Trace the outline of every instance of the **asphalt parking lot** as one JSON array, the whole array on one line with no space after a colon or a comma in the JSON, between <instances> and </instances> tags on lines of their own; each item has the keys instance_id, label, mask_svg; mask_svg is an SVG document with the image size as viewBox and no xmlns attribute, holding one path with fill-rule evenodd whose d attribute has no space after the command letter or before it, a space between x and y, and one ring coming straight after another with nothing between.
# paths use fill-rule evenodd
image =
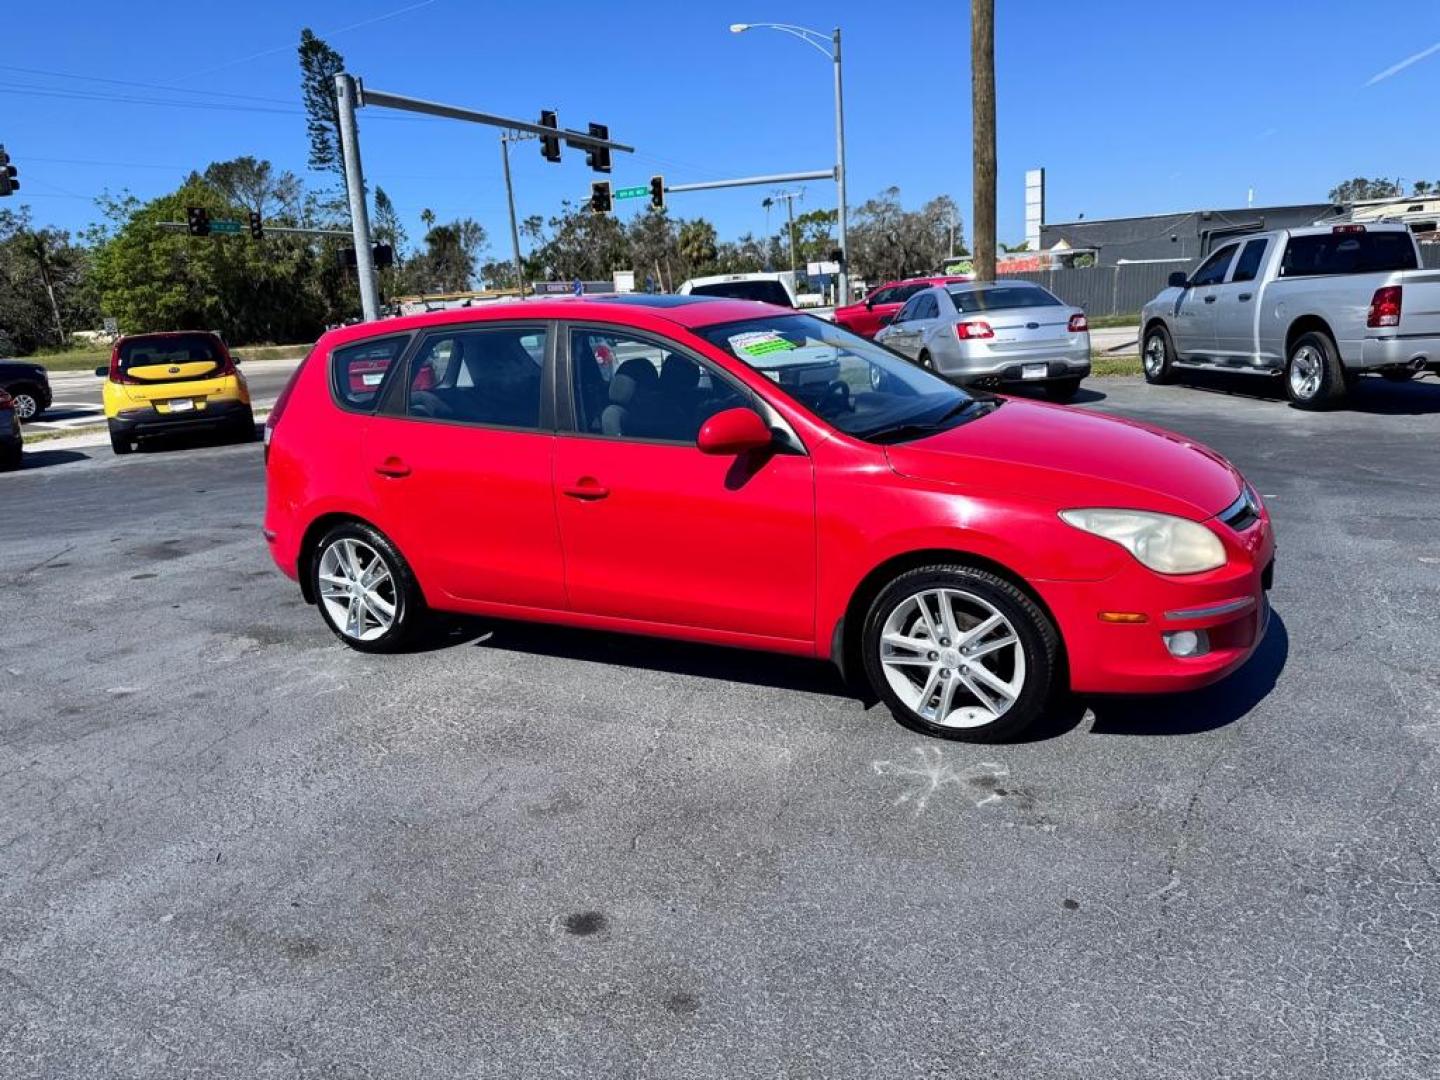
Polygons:
<instances>
[{"instance_id":1,"label":"asphalt parking lot","mask_svg":"<svg viewBox=\"0 0 1440 1080\"><path fill-rule=\"evenodd\" d=\"M1354 411L1301 414L1247 381L1152 389L1135 379L1093 380L1080 406L1146 419L1204 440L1233 458L1268 500L1280 540L1271 631L1252 663L1226 683L1188 698L1071 702L1030 742L992 748L925 740L849 695L827 666L717 649L516 625L451 621L426 650L387 659L343 649L269 562L259 530L264 483L259 446L165 448L117 460L107 450L35 449L25 470L0 482L0 1077L962 1077L967 1078L1436 1077L1440 1065L1440 384L1365 384Z\"/></svg>"}]
</instances>

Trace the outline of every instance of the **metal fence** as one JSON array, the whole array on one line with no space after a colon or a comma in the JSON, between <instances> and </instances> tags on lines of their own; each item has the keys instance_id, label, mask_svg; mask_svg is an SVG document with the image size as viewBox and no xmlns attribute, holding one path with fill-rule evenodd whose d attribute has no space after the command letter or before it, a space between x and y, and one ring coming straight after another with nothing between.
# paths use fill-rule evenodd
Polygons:
<instances>
[{"instance_id":1,"label":"metal fence","mask_svg":"<svg viewBox=\"0 0 1440 1080\"><path fill-rule=\"evenodd\" d=\"M1132 263L1090 268L1065 268L1004 274L1006 278L1024 279L1044 286L1066 303L1084 309L1091 317L1134 314L1166 286L1170 274L1178 270L1189 272L1195 268L1197 260L1178 260L1156 263ZM1440 270L1440 244L1420 244L1423 266Z\"/></svg>"}]
</instances>

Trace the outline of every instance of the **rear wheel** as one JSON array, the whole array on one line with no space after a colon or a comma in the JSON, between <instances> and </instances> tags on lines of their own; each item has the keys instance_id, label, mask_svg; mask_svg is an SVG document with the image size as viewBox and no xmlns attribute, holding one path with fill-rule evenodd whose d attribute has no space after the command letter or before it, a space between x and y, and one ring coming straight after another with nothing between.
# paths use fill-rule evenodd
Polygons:
<instances>
[{"instance_id":1,"label":"rear wheel","mask_svg":"<svg viewBox=\"0 0 1440 1080\"><path fill-rule=\"evenodd\" d=\"M24 384L13 387L9 391L14 403L15 415L23 422L33 421L41 415L44 410L40 403L40 397L37 391Z\"/></svg>"},{"instance_id":2,"label":"rear wheel","mask_svg":"<svg viewBox=\"0 0 1440 1080\"><path fill-rule=\"evenodd\" d=\"M862 633L863 662L871 685L900 723L930 736L967 741L995 742L1016 736L1035 722L1050 699L1059 653L1059 638L1048 618L1023 591L999 575L959 565L934 565L907 572L888 585L871 605Z\"/></svg>"},{"instance_id":3,"label":"rear wheel","mask_svg":"<svg viewBox=\"0 0 1440 1080\"><path fill-rule=\"evenodd\" d=\"M111 430L110 435L110 440L113 452L117 455L123 455L128 454L134 449L134 442L130 437L123 435Z\"/></svg>"},{"instance_id":4,"label":"rear wheel","mask_svg":"<svg viewBox=\"0 0 1440 1080\"><path fill-rule=\"evenodd\" d=\"M927 350L922 350L918 356L918 362L921 367L932 372L935 370L931 356Z\"/></svg>"},{"instance_id":5,"label":"rear wheel","mask_svg":"<svg viewBox=\"0 0 1440 1080\"><path fill-rule=\"evenodd\" d=\"M1319 332L1309 332L1300 336L1291 346L1285 373L1286 392L1291 402L1299 408L1314 410L1330 408L1344 398L1347 388L1345 374L1336 346L1327 334Z\"/></svg>"},{"instance_id":6,"label":"rear wheel","mask_svg":"<svg viewBox=\"0 0 1440 1080\"><path fill-rule=\"evenodd\" d=\"M254 441L256 432L255 425L255 420L252 409L247 408L240 420L236 421L234 432L235 442L249 442Z\"/></svg>"},{"instance_id":7,"label":"rear wheel","mask_svg":"<svg viewBox=\"0 0 1440 1080\"><path fill-rule=\"evenodd\" d=\"M1079 377L1068 377L1061 379L1056 379L1047 384L1046 389L1047 394L1051 399L1062 402L1069 402L1075 397L1079 390L1083 379Z\"/></svg>"},{"instance_id":8,"label":"rear wheel","mask_svg":"<svg viewBox=\"0 0 1440 1080\"><path fill-rule=\"evenodd\" d=\"M381 653L397 651L409 643L426 616L425 602L407 562L383 534L361 522L347 522L334 527L321 539L310 562L311 586L323 619L341 641L359 651Z\"/></svg>"},{"instance_id":9,"label":"rear wheel","mask_svg":"<svg viewBox=\"0 0 1440 1080\"><path fill-rule=\"evenodd\" d=\"M1174 366L1175 354L1169 332L1162 326L1156 326L1146 333L1142 349L1142 365L1145 378L1150 384L1164 384L1173 382L1175 377Z\"/></svg>"}]
</instances>

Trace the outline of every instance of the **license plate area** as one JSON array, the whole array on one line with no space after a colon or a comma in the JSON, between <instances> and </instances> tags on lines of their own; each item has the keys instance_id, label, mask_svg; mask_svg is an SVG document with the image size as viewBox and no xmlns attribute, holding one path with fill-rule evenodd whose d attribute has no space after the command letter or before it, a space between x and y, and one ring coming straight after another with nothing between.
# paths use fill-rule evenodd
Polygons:
<instances>
[{"instance_id":1,"label":"license plate area","mask_svg":"<svg viewBox=\"0 0 1440 1080\"><path fill-rule=\"evenodd\" d=\"M1027 364L1022 366L1021 373L1023 379L1041 379L1045 378L1048 372L1048 365L1043 363Z\"/></svg>"},{"instance_id":2,"label":"license plate area","mask_svg":"<svg viewBox=\"0 0 1440 1080\"><path fill-rule=\"evenodd\" d=\"M167 411L171 413L187 412L195 410L195 402L191 399L172 399L167 404Z\"/></svg>"}]
</instances>

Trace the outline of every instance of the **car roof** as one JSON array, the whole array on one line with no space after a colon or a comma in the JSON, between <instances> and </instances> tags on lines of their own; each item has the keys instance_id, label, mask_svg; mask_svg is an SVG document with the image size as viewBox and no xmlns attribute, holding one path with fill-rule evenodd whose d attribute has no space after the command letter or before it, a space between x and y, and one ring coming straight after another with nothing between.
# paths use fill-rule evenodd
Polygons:
<instances>
[{"instance_id":1,"label":"car roof","mask_svg":"<svg viewBox=\"0 0 1440 1080\"><path fill-rule=\"evenodd\" d=\"M719 297L632 293L501 301L474 307L419 313L346 326L328 332L323 340L336 344L456 324L514 320L556 320L591 321L628 325L643 321L635 317L640 314L688 329L770 316L793 316L800 314L793 309L756 301Z\"/></svg>"}]
</instances>

